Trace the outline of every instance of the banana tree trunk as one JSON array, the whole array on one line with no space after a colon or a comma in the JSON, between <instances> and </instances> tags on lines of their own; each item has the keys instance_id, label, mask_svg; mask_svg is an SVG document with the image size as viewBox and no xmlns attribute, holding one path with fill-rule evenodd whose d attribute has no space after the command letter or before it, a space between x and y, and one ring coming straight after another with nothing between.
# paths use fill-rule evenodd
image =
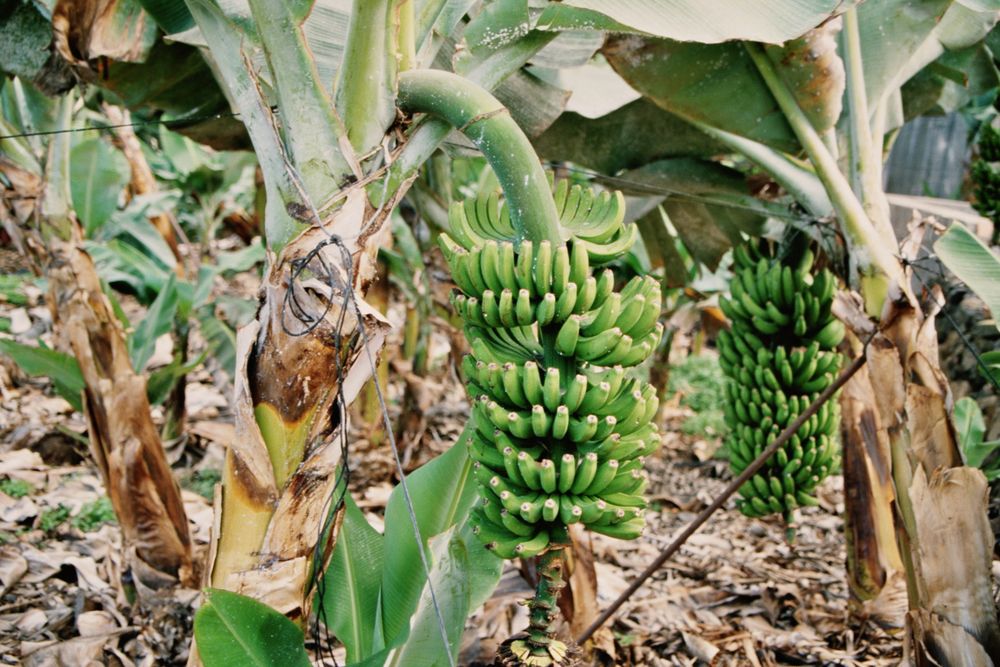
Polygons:
<instances>
[{"instance_id":1,"label":"banana tree trunk","mask_svg":"<svg viewBox=\"0 0 1000 667\"><path fill-rule=\"evenodd\" d=\"M843 470L845 498L845 537L847 553L847 572L851 614L864 618L875 618L880 623L902 628L907 608L906 585L904 569L896 537L892 506L894 499L891 473L892 463L888 434L883 427L868 369L863 366L844 387L840 396Z\"/></svg>"},{"instance_id":2,"label":"banana tree trunk","mask_svg":"<svg viewBox=\"0 0 1000 667\"><path fill-rule=\"evenodd\" d=\"M951 391L940 366L933 312L925 313L904 298L895 299L882 331L868 347L869 370L878 410L890 444L896 493L897 531L904 556L908 561L910 611L907 618L906 653L912 665L984 665L1000 663L1000 627L992 594L991 574L993 535L987 517L988 485L981 471L962 465L950 413Z\"/></svg>"},{"instance_id":3,"label":"banana tree trunk","mask_svg":"<svg viewBox=\"0 0 1000 667\"><path fill-rule=\"evenodd\" d=\"M362 187L351 190L345 205L321 225L308 228L286 246L266 276L258 318L238 331L234 403L236 437L227 454L222 490L216 500L219 520L210 557L208 580L214 586L250 595L297 620L309 616L316 570L322 568L331 554L339 522L327 525L339 471L344 463L347 408L369 378L390 327L382 315L361 299L375 274L377 251L389 233L388 206L373 212ZM305 262L315 277L304 281L295 272ZM343 248L327 242L330 234L346 240ZM346 251L351 265L344 265Z\"/></svg>"},{"instance_id":4,"label":"banana tree trunk","mask_svg":"<svg viewBox=\"0 0 1000 667\"><path fill-rule=\"evenodd\" d=\"M123 328L105 294L91 257L80 248L82 233L71 209L69 190L69 134L62 133L50 142L44 173L36 162L29 170L30 159L18 164L0 159L0 167L13 187L10 210L5 206L0 216L8 228L17 227L27 256L37 274L47 276L49 283L48 297L57 347L74 353L84 380L83 406L88 425L90 449L118 519L124 537L125 559L140 595L179 583L190 586L197 582L197 568L193 562L190 535L179 488L175 482L152 417L146 393L146 379L133 369ZM67 94L56 108L61 130L70 127L75 97Z\"/></svg>"},{"instance_id":5,"label":"banana tree trunk","mask_svg":"<svg viewBox=\"0 0 1000 667\"><path fill-rule=\"evenodd\" d=\"M151 414L146 392L146 378L133 370L121 324L102 290L100 281L91 258L73 242L52 242L46 274L49 279L49 302L55 331L77 359L85 382L84 403L91 453L100 472L123 533L126 558L139 593L181 583L191 587L197 580L187 520L180 494Z\"/></svg>"}]
</instances>

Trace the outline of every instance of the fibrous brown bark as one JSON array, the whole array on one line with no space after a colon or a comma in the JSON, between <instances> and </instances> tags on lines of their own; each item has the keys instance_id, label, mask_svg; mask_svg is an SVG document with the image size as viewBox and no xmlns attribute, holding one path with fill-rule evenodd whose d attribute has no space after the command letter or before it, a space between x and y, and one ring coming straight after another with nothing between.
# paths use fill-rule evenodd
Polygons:
<instances>
[{"instance_id":1,"label":"fibrous brown bark","mask_svg":"<svg viewBox=\"0 0 1000 667\"><path fill-rule=\"evenodd\" d=\"M892 509L894 498L891 474L892 463L888 435L883 428L868 370L863 367L843 388L840 398L842 418L842 463L845 482L845 536L848 565L847 569L852 613L864 617L871 617L881 623L899 627L903 625L907 602L903 566L896 540Z\"/></svg>"},{"instance_id":2,"label":"fibrous brown bark","mask_svg":"<svg viewBox=\"0 0 1000 667\"><path fill-rule=\"evenodd\" d=\"M217 530L209 560L211 585L250 595L296 620L308 618L313 595L314 572L324 566L336 541L338 522L323 534L344 453L339 439L347 425L344 406L350 405L372 373L390 326L381 314L362 300L373 277L378 248L389 229L384 220L391 206L373 212L362 187L348 193L344 206L320 226L310 227L285 247L264 281L258 318L238 332L234 403L236 436L227 454ZM311 332L286 304L289 289L293 289L302 311L320 322ZM352 265L344 266L342 248L328 242L331 234L343 239ZM293 267L312 256L311 271L293 277ZM333 285L314 257L322 256L333 273ZM349 288L353 293L345 307L343 299ZM343 406L336 399L341 390Z\"/></svg>"},{"instance_id":3,"label":"fibrous brown bark","mask_svg":"<svg viewBox=\"0 0 1000 667\"><path fill-rule=\"evenodd\" d=\"M845 423L845 434L856 428L860 431L857 442L873 444L872 454L864 446L865 466L876 472L883 466L886 442L891 460L892 497L891 506L899 552L906 572L909 609L906 618L906 663L913 665L1000 665L1000 626L992 594L991 556L994 539L986 514L987 486L982 472L963 465L951 420L952 398L947 378L941 370L934 321L941 294L936 288L929 294L930 309L922 310L913 297L895 284L890 291L878 332L873 335L866 349L869 389L861 393L851 423ZM839 298L835 310L861 336L868 336L859 299ZM850 494L863 494L865 481L851 462L845 459L845 484ZM858 529L872 508L848 503L848 524ZM914 225L902 249L904 256L916 256L923 228ZM884 505L889 500L885 494L871 494L866 502ZM844 446L858 449L848 436ZM880 472L873 479L885 479Z\"/></svg>"},{"instance_id":4,"label":"fibrous brown bark","mask_svg":"<svg viewBox=\"0 0 1000 667\"><path fill-rule=\"evenodd\" d=\"M47 273L50 283L49 299L55 330L77 359L85 382L84 403L91 453L100 472L123 533L127 561L141 594L143 587L154 590L177 582L192 586L196 580L187 520L180 494L151 415L146 392L146 379L133 370L121 325L103 292L92 259L74 243L55 241L50 248Z\"/></svg>"}]
</instances>

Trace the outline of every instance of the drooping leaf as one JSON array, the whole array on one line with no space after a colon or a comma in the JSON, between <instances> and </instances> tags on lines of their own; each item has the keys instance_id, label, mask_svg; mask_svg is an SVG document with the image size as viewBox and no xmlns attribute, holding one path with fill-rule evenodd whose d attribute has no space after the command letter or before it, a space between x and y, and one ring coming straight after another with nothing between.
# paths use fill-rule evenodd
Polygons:
<instances>
[{"instance_id":1,"label":"drooping leaf","mask_svg":"<svg viewBox=\"0 0 1000 667\"><path fill-rule=\"evenodd\" d=\"M93 240L101 241L117 238L129 243L162 268L172 271L176 266L176 258L160 232L150 223L150 217L170 212L176 206L180 196L179 191L161 191L153 193L136 196L125 209L116 211L100 229L92 235Z\"/></svg>"},{"instance_id":2,"label":"drooping leaf","mask_svg":"<svg viewBox=\"0 0 1000 667\"><path fill-rule=\"evenodd\" d=\"M591 120L576 113L566 112L544 133L533 141L537 151L546 159L573 162L606 174L614 174L624 169L635 168L660 159L686 156L699 157L724 152L725 147L678 117L659 108L648 100L640 99L626 105L607 115Z\"/></svg>"},{"instance_id":3,"label":"drooping leaf","mask_svg":"<svg viewBox=\"0 0 1000 667\"><path fill-rule=\"evenodd\" d=\"M846 84L844 65L838 53L837 36L841 28L841 21L830 21L798 38L791 40L780 46L769 46L765 49L776 69L793 93L798 104L815 128L821 133L835 126L841 115L844 92Z\"/></svg>"},{"instance_id":4,"label":"drooping leaf","mask_svg":"<svg viewBox=\"0 0 1000 667\"><path fill-rule=\"evenodd\" d=\"M182 177L190 174L198 169L211 163L211 156L204 148L185 136L169 129L165 126L160 126L159 143L162 154L167 159L174 170Z\"/></svg>"},{"instance_id":5,"label":"drooping leaf","mask_svg":"<svg viewBox=\"0 0 1000 667\"><path fill-rule=\"evenodd\" d=\"M836 0L630 0L564 0L559 3L551 3L542 13L537 23L540 29L588 28L601 30L639 32L682 41L714 43L732 40L747 40L778 43L798 37L842 9L844 3Z\"/></svg>"},{"instance_id":6,"label":"drooping leaf","mask_svg":"<svg viewBox=\"0 0 1000 667\"><path fill-rule=\"evenodd\" d=\"M1000 259L961 223L956 222L934 243L934 250L945 266L959 277L986 303L999 329L1000 327Z\"/></svg>"},{"instance_id":7,"label":"drooping leaf","mask_svg":"<svg viewBox=\"0 0 1000 667\"><path fill-rule=\"evenodd\" d=\"M210 355L215 358L222 369L230 378L234 377L236 366L236 334L232 327L212 314L199 311L198 319L201 332L206 341Z\"/></svg>"},{"instance_id":8,"label":"drooping leaf","mask_svg":"<svg viewBox=\"0 0 1000 667\"><path fill-rule=\"evenodd\" d=\"M621 175L621 181L650 186L650 192L659 191L665 198L662 205L685 246L696 260L714 271L723 254L742 239L741 233L753 235L760 233L766 210L757 206L757 202L751 197L744 177L740 172L711 161L680 158L655 162Z\"/></svg>"},{"instance_id":9,"label":"drooping leaf","mask_svg":"<svg viewBox=\"0 0 1000 667\"><path fill-rule=\"evenodd\" d=\"M228 272L234 272L239 273L247 271L256 265L265 261L266 252L258 236L247 246L241 249L232 251L219 253L215 258L214 271L220 274Z\"/></svg>"},{"instance_id":10,"label":"drooping leaf","mask_svg":"<svg viewBox=\"0 0 1000 667\"><path fill-rule=\"evenodd\" d=\"M383 571L383 537L371 527L349 494L345 499L346 510L330 565L321 585L323 606L328 629L346 646L348 663L360 661L371 656L376 627L380 620L377 614Z\"/></svg>"},{"instance_id":11,"label":"drooping leaf","mask_svg":"<svg viewBox=\"0 0 1000 667\"><path fill-rule=\"evenodd\" d=\"M0 351L9 357L29 376L46 376L50 378L57 393L73 406L75 410L82 411L82 394L84 387L84 381L78 363L75 358L71 355L47 348L25 345L10 339L0 339Z\"/></svg>"},{"instance_id":12,"label":"drooping leaf","mask_svg":"<svg viewBox=\"0 0 1000 667\"><path fill-rule=\"evenodd\" d=\"M264 604L245 596L219 589L206 589L206 602L198 611L195 617L194 630L200 658L206 667L228 667L234 665L244 665L256 667L308 667L310 662L304 647L304 636L302 630L282 614Z\"/></svg>"},{"instance_id":13,"label":"drooping leaf","mask_svg":"<svg viewBox=\"0 0 1000 667\"><path fill-rule=\"evenodd\" d=\"M402 487L398 485L390 497L386 510L385 559L382 587L382 620L383 636L391 640L409 627L410 619L416 609L427 579L421 564L421 558ZM422 537L426 540L441 533L466 516L477 493L471 479L472 467L464 443L461 439L457 444L407 477L407 485ZM426 549L426 543L419 548Z\"/></svg>"},{"instance_id":14,"label":"drooping leaf","mask_svg":"<svg viewBox=\"0 0 1000 667\"><path fill-rule=\"evenodd\" d=\"M179 355L169 364L153 371L149 374L147 382L147 397L151 405L161 405L167 398L179 378L196 370L204 361L208 353L206 349L195 359L183 364Z\"/></svg>"},{"instance_id":15,"label":"drooping leaf","mask_svg":"<svg viewBox=\"0 0 1000 667\"><path fill-rule=\"evenodd\" d=\"M981 44L955 51L947 51L904 84L901 90L904 120L927 114L944 114L959 110L973 98L997 88L1000 83L1000 76L990 50Z\"/></svg>"},{"instance_id":16,"label":"drooping leaf","mask_svg":"<svg viewBox=\"0 0 1000 667\"><path fill-rule=\"evenodd\" d=\"M651 269L661 268L664 270L665 286L669 288L683 287L688 284L690 276L683 258L676 245L677 240L668 228L666 219L660 207L656 206L636 221L648 255Z\"/></svg>"},{"instance_id":17,"label":"drooping leaf","mask_svg":"<svg viewBox=\"0 0 1000 667\"><path fill-rule=\"evenodd\" d=\"M705 44L621 35L610 37L603 50L608 61L629 84L661 107L686 120L699 121L726 131L758 141L783 151L793 153L798 150L798 142L774 98L741 43Z\"/></svg>"},{"instance_id":18,"label":"drooping leaf","mask_svg":"<svg viewBox=\"0 0 1000 667\"><path fill-rule=\"evenodd\" d=\"M107 221L115 210L120 197L130 178L130 171L127 161L121 153L100 137L82 140L72 148L70 156L70 184L73 206L79 218L84 225L86 234L91 235Z\"/></svg>"},{"instance_id":19,"label":"drooping leaf","mask_svg":"<svg viewBox=\"0 0 1000 667\"><path fill-rule=\"evenodd\" d=\"M871 109L899 89L904 83L942 55L945 49L960 49L969 47L982 39L996 22L996 11L979 11L950 0L884 0L880 2L864 2L857 8L866 91Z\"/></svg>"},{"instance_id":20,"label":"drooping leaf","mask_svg":"<svg viewBox=\"0 0 1000 667\"><path fill-rule=\"evenodd\" d=\"M172 34L181 32L194 26L194 20L183 0L138 0L143 7L150 15L165 34Z\"/></svg>"}]
</instances>

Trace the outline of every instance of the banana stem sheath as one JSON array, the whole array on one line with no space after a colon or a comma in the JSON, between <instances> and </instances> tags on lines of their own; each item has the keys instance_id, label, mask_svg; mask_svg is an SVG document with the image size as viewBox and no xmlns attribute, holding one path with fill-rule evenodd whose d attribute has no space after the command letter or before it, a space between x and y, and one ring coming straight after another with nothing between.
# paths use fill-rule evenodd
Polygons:
<instances>
[{"instance_id":1,"label":"banana stem sheath","mask_svg":"<svg viewBox=\"0 0 1000 667\"><path fill-rule=\"evenodd\" d=\"M536 243L547 239L555 245L562 242L559 229L558 215L545 172L529 140L510 115L508 110L492 95L467 79L452 73L436 70L412 70L400 73L397 105L407 113L429 113L446 121L470 139L484 155L494 171L503 189L512 224L518 236L517 241L526 239Z\"/></svg>"}]
</instances>

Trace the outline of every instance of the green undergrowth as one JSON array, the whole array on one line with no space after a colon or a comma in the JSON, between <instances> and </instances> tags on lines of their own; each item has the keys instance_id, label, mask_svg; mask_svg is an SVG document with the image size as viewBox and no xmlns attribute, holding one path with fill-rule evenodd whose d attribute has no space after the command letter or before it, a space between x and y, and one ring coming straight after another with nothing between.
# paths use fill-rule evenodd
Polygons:
<instances>
[{"instance_id":1,"label":"green undergrowth","mask_svg":"<svg viewBox=\"0 0 1000 667\"><path fill-rule=\"evenodd\" d=\"M83 506L79 514L73 518L71 522L74 527L84 532L91 532L97 530L103 525L109 523L116 523L116 517L110 500L106 495L88 503Z\"/></svg>"},{"instance_id":2,"label":"green undergrowth","mask_svg":"<svg viewBox=\"0 0 1000 667\"><path fill-rule=\"evenodd\" d=\"M44 532L49 532L53 531L65 522L70 517L70 508L60 504L59 506L45 510L39 516L37 525L38 529Z\"/></svg>"},{"instance_id":3,"label":"green undergrowth","mask_svg":"<svg viewBox=\"0 0 1000 667\"><path fill-rule=\"evenodd\" d=\"M215 485L221 481L221 471L213 468L208 468L195 471L181 481L181 486L196 493L211 501L214 497Z\"/></svg>"},{"instance_id":4,"label":"green undergrowth","mask_svg":"<svg viewBox=\"0 0 1000 667\"><path fill-rule=\"evenodd\" d=\"M31 494L34 489L29 483L23 480L10 478L0 479L0 492L1 492L15 499L24 497Z\"/></svg>"},{"instance_id":5,"label":"green undergrowth","mask_svg":"<svg viewBox=\"0 0 1000 667\"><path fill-rule=\"evenodd\" d=\"M103 496L83 505L77 515L71 517L71 508L61 504L43 511L37 521L37 528L44 532L53 532L68 521L70 525L83 532L92 532L97 530L103 525L117 522L112 504L107 496Z\"/></svg>"},{"instance_id":6,"label":"green undergrowth","mask_svg":"<svg viewBox=\"0 0 1000 667\"><path fill-rule=\"evenodd\" d=\"M687 417L681 425L681 430L684 434L718 439L727 433L722 406L724 399L724 388L725 377L715 356L699 355L686 357L683 361L671 367L668 385L669 396L680 394L680 403L694 412L692 416Z\"/></svg>"}]
</instances>

